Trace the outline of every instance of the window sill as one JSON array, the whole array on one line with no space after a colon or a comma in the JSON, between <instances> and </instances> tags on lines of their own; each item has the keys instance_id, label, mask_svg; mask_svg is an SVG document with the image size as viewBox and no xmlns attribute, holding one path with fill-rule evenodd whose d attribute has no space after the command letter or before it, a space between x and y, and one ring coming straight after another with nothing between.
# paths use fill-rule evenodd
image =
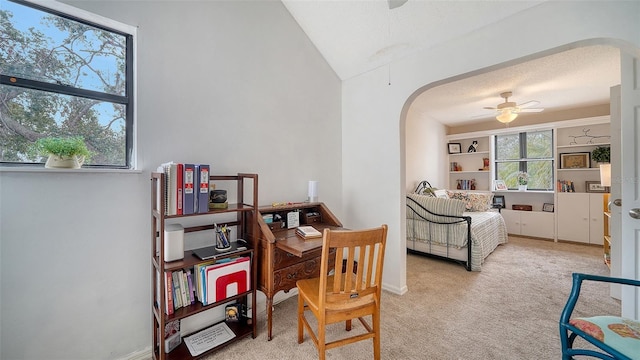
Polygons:
<instances>
[{"instance_id":1,"label":"window sill","mask_svg":"<svg viewBox=\"0 0 640 360\"><path fill-rule=\"evenodd\" d=\"M523 191L517 190L493 190L494 193L539 193L552 194L555 192L552 190L527 190Z\"/></svg>"},{"instance_id":2,"label":"window sill","mask_svg":"<svg viewBox=\"0 0 640 360\"><path fill-rule=\"evenodd\" d=\"M83 173L109 173L132 174L138 174L142 173L142 170L136 169L122 169L112 168L108 169L102 168L91 168L69 169L57 169L34 166L24 167L26 166L0 166L0 172L33 173L72 173L76 174Z\"/></svg>"}]
</instances>

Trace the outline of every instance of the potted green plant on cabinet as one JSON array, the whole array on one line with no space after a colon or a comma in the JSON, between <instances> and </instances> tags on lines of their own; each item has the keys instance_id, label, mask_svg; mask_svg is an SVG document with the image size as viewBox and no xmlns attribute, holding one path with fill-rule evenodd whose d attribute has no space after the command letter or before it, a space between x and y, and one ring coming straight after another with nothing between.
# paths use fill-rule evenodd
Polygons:
<instances>
[{"instance_id":1,"label":"potted green plant on cabinet","mask_svg":"<svg viewBox=\"0 0 640 360\"><path fill-rule=\"evenodd\" d=\"M75 136L73 137L46 137L38 139L34 144L37 151L43 155L49 155L44 168L67 168L76 169L81 167L85 160L89 159L92 154L88 149L82 136Z\"/></svg>"},{"instance_id":2,"label":"potted green plant on cabinet","mask_svg":"<svg viewBox=\"0 0 640 360\"><path fill-rule=\"evenodd\" d=\"M598 163L610 163L610 147L604 146L597 146L592 152L591 156L593 161L597 162Z\"/></svg>"},{"instance_id":3,"label":"potted green plant on cabinet","mask_svg":"<svg viewBox=\"0 0 640 360\"><path fill-rule=\"evenodd\" d=\"M522 171L518 173L517 178L518 190L521 191L525 191L527 190L528 180L528 173L526 172L522 172Z\"/></svg>"}]
</instances>

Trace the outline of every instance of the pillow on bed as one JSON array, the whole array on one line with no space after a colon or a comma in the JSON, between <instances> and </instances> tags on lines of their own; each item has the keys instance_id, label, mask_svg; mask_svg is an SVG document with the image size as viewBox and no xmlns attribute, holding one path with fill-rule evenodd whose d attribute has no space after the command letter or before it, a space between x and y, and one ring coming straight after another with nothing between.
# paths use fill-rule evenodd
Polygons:
<instances>
[{"instance_id":1,"label":"pillow on bed","mask_svg":"<svg viewBox=\"0 0 640 360\"><path fill-rule=\"evenodd\" d=\"M489 193L472 193L453 191L447 191L449 198L454 199L463 200L466 204L466 211L474 212L478 212L487 211L491 209L491 205L493 194Z\"/></svg>"}]
</instances>

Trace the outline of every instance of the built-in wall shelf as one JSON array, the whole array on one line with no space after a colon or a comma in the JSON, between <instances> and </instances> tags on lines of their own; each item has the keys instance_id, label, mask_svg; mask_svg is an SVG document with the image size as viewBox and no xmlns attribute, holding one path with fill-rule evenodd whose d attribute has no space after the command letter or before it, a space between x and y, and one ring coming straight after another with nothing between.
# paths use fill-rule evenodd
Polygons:
<instances>
[{"instance_id":1,"label":"built-in wall shelf","mask_svg":"<svg viewBox=\"0 0 640 360\"><path fill-rule=\"evenodd\" d=\"M454 157L457 156L475 155L487 154L488 156L489 152L490 151L477 151L475 152L466 152L450 154L450 156Z\"/></svg>"}]
</instances>

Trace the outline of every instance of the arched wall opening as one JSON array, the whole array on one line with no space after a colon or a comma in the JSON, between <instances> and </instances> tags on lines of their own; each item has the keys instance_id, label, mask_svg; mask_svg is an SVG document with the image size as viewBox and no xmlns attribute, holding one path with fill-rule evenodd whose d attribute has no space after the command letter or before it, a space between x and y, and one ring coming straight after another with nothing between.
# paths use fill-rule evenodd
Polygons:
<instances>
[{"instance_id":1,"label":"arched wall opening","mask_svg":"<svg viewBox=\"0 0 640 360\"><path fill-rule=\"evenodd\" d=\"M405 188L401 190L405 193L411 192L421 180L428 180L434 187L445 188L448 183L447 163L446 136L451 133L452 129L434 119L423 109L417 110L416 101L422 96L428 95L430 90L476 76L500 71L509 67L549 56L562 53L576 48L594 46L606 46L636 54L640 52L637 47L614 39L601 38L580 41L553 48L516 59L429 83L419 88L408 97L403 107L400 118L400 150L402 173L401 185ZM546 122L553 122L604 115L608 115L608 104L582 109L577 109L554 112L547 112L547 116L534 119L525 125ZM401 218L402 222L402 240L406 247L406 209L403 197ZM505 127L494 119L486 122L484 131L491 129L491 124L497 130ZM456 127L453 132L465 132Z\"/></svg>"}]
</instances>

